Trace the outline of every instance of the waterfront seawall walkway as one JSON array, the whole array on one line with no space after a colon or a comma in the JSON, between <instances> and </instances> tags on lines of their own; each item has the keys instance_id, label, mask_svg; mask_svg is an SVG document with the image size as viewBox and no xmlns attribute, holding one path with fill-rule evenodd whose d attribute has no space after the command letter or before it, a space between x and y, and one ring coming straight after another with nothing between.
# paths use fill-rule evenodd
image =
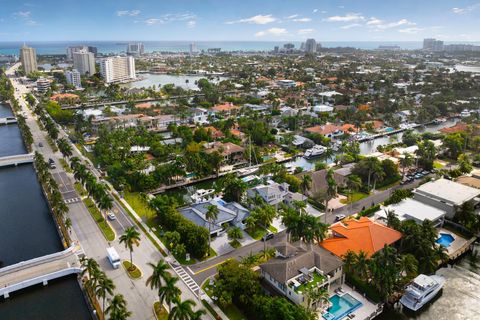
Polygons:
<instances>
[{"instance_id":1,"label":"waterfront seawall walkway","mask_svg":"<svg viewBox=\"0 0 480 320\"><path fill-rule=\"evenodd\" d=\"M0 296L8 298L10 293L41 283L45 285L51 280L75 273L81 272L81 265L77 254L82 252L78 246L73 245L63 251L24 261L0 269Z\"/></svg>"}]
</instances>

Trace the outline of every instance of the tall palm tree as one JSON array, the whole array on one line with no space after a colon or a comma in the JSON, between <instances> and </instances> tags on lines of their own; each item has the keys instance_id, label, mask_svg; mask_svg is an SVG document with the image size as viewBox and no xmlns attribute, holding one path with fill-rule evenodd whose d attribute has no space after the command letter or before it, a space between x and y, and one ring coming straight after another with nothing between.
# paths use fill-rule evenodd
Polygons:
<instances>
[{"instance_id":1,"label":"tall palm tree","mask_svg":"<svg viewBox=\"0 0 480 320\"><path fill-rule=\"evenodd\" d=\"M158 289L159 300L161 304L166 303L167 303L169 311L171 312L172 310L171 305L173 301L174 303L176 299L180 297L181 291L176 285L178 278L171 276L164 278L165 284L159 288Z\"/></svg>"},{"instance_id":2,"label":"tall palm tree","mask_svg":"<svg viewBox=\"0 0 480 320\"><path fill-rule=\"evenodd\" d=\"M114 320L123 320L128 318L131 314L132 313L127 310L127 304L122 294L116 294L118 295L114 295L105 311L109 315L109 319Z\"/></svg>"},{"instance_id":3,"label":"tall palm tree","mask_svg":"<svg viewBox=\"0 0 480 320\"><path fill-rule=\"evenodd\" d=\"M402 179L404 178L405 174L405 169L410 166L413 165L413 158L411 154L406 152L404 152L402 158L400 158L400 164L402 168Z\"/></svg>"},{"instance_id":4,"label":"tall palm tree","mask_svg":"<svg viewBox=\"0 0 480 320\"><path fill-rule=\"evenodd\" d=\"M193 314L193 307L196 305L194 301L189 299L184 301L181 301L179 297L175 300L175 305L169 314L168 319L171 320L189 320L191 315Z\"/></svg>"},{"instance_id":5,"label":"tall palm tree","mask_svg":"<svg viewBox=\"0 0 480 320\"><path fill-rule=\"evenodd\" d=\"M354 267L357 273L361 279L365 279L367 278L368 264L368 257L366 253L362 249L356 256Z\"/></svg>"},{"instance_id":6,"label":"tall palm tree","mask_svg":"<svg viewBox=\"0 0 480 320\"><path fill-rule=\"evenodd\" d=\"M219 211L218 207L214 205L210 205L207 207L207 211L205 215L206 220L209 222L209 248L211 244L211 227L214 222L218 217Z\"/></svg>"},{"instance_id":7,"label":"tall palm tree","mask_svg":"<svg viewBox=\"0 0 480 320\"><path fill-rule=\"evenodd\" d=\"M83 276L88 275L89 280L91 278L92 278L95 273L95 272L100 270L100 268L97 262L97 261L92 258L82 258L81 260L81 264L83 268L83 269L81 273L82 278Z\"/></svg>"},{"instance_id":8,"label":"tall palm tree","mask_svg":"<svg viewBox=\"0 0 480 320\"><path fill-rule=\"evenodd\" d=\"M60 151L64 157L68 158L72 156L72 153L73 149L69 143L65 138L61 138L57 140L57 145Z\"/></svg>"},{"instance_id":9,"label":"tall palm tree","mask_svg":"<svg viewBox=\"0 0 480 320\"><path fill-rule=\"evenodd\" d=\"M346 184L349 191L348 194L348 201L350 205L350 209L349 212L350 212L353 205L352 202L352 194L360 189L362 185L362 182L360 177L356 175L350 175L347 177L347 181Z\"/></svg>"},{"instance_id":10,"label":"tall palm tree","mask_svg":"<svg viewBox=\"0 0 480 320\"><path fill-rule=\"evenodd\" d=\"M353 270L356 260L356 254L354 251L350 250L348 250L342 257L342 258L344 262L344 268L347 273L351 272Z\"/></svg>"},{"instance_id":11,"label":"tall palm tree","mask_svg":"<svg viewBox=\"0 0 480 320\"><path fill-rule=\"evenodd\" d=\"M327 188L325 198L325 224L327 219L328 211L328 205L329 201L337 196L337 184L335 179L334 178L334 171L330 168L327 172L326 176Z\"/></svg>"},{"instance_id":12,"label":"tall palm tree","mask_svg":"<svg viewBox=\"0 0 480 320\"><path fill-rule=\"evenodd\" d=\"M107 211L112 209L113 207L113 201L107 193L103 194L105 195L102 195L98 202L97 201L99 209L106 212Z\"/></svg>"},{"instance_id":13,"label":"tall palm tree","mask_svg":"<svg viewBox=\"0 0 480 320\"><path fill-rule=\"evenodd\" d=\"M159 260L156 265L150 262L148 264L153 270L151 275L147 278L146 282L146 286L148 286L152 289L157 289L157 293L160 287L165 283L166 279L167 278L171 276L168 272L169 267L167 263L166 264L164 260ZM160 301L160 296L159 299Z\"/></svg>"},{"instance_id":14,"label":"tall palm tree","mask_svg":"<svg viewBox=\"0 0 480 320\"><path fill-rule=\"evenodd\" d=\"M132 227L125 229L125 230L124 234L120 237L120 243L124 243L125 247L129 250L130 254L130 265L131 263L130 269L134 271L133 258L133 247L134 245L138 247L141 237L140 239L140 234L132 225Z\"/></svg>"},{"instance_id":15,"label":"tall palm tree","mask_svg":"<svg viewBox=\"0 0 480 320\"><path fill-rule=\"evenodd\" d=\"M190 316L189 320L201 320L203 315L207 314L205 313L207 312L203 309L199 309L201 310L194 311Z\"/></svg>"},{"instance_id":16,"label":"tall palm tree","mask_svg":"<svg viewBox=\"0 0 480 320\"><path fill-rule=\"evenodd\" d=\"M97 297L102 298L102 307L103 315L105 315L105 303L107 296L108 295L112 296L113 295L113 291L115 288L115 286L112 280L105 275L104 275L98 279L98 284L97 282L95 293Z\"/></svg>"},{"instance_id":17,"label":"tall palm tree","mask_svg":"<svg viewBox=\"0 0 480 320\"><path fill-rule=\"evenodd\" d=\"M312 184L312 180L311 175L307 174L305 174L302 176L301 183L301 188L304 194L306 194L308 190L310 190Z\"/></svg>"}]
</instances>

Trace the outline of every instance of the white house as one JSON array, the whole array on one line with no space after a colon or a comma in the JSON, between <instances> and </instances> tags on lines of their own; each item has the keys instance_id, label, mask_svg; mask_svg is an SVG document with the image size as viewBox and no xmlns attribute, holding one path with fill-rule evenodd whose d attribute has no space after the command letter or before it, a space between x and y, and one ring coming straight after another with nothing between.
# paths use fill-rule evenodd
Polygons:
<instances>
[{"instance_id":1,"label":"white house","mask_svg":"<svg viewBox=\"0 0 480 320\"><path fill-rule=\"evenodd\" d=\"M195 108L192 113L192 118L191 116L192 121L196 124L205 124L209 123L208 118L209 113L207 109L201 108Z\"/></svg>"},{"instance_id":2,"label":"white house","mask_svg":"<svg viewBox=\"0 0 480 320\"><path fill-rule=\"evenodd\" d=\"M411 198L407 198L398 203L387 206L382 206L380 210L375 213L375 219L385 222L387 221L387 212L392 210L400 221L409 220L413 220L418 224L422 224L425 219L431 221L434 227L438 227L442 226L445 218L446 213L445 211L421 202Z\"/></svg>"},{"instance_id":3,"label":"white house","mask_svg":"<svg viewBox=\"0 0 480 320\"><path fill-rule=\"evenodd\" d=\"M303 195L299 193L289 191L289 185L286 183L282 183L280 184L271 180L269 180L266 185L262 184L247 190L247 197L252 198L259 196L269 205L278 206L278 204L283 203L290 205L295 201L301 201L306 202L307 198Z\"/></svg>"}]
</instances>

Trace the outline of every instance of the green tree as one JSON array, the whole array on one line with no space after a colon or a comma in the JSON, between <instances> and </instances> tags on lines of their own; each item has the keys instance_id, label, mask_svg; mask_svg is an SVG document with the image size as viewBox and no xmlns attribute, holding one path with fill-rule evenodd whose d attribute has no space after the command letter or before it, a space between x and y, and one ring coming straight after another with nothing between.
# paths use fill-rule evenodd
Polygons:
<instances>
[{"instance_id":1,"label":"green tree","mask_svg":"<svg viewBox=\"0 0 480 320\"><path fill-rule=\"evenodd\" d=\"M156 265L150 262L148 264L153 270L152 269L152 274L147 278L146 282L146 286L150 287L152 289L156 289L158 294L159 292L159 288L163 286L165 283L167 278L171 277L171 276L168 271L169 267L167 263L166 264L164 260L159 260ZM159 302L161 299L159 294L159 296Z\"/></svg>"},{"instance_id":2,"label":"green tree","mask_svg":"<svg viewBox=\"0 0 480 320\"><path fill-rule=\"evenodd\" d=\"M120 238L120 243L124 243L126 249L128 249L130 253L130 265L131 263L130 269L131 271L135 269L135 267L133 264L133 249L134 245L138 247L140 242L140 234L132 225L132 227L125 229L124 235L123 233Z\"/></svg>"},{"instance_id":3,"label":"green tree","mask_svg":"<svg viewBox=\"0 0 480 320\"><path fill-rule=\"evenodd\" d=\"M105 315L105 303L107 296L111 296L113 295L113 291L115 288L115 286L112 280L104 275L98 279L98 281L95 292L96 296L102 299L102 307L103 315Z\"/></svg>"},{"instance_id":4,"label":"green tree","mask_svg":"<svg viewBox=\"0 0 480 320\"><path fill-rule=\"evenodd\" d=\"M105 310L108 315L110 320L124 320L131 316L131 311L130 313L127 309L127 304L122 294L116 294L118 295L114 295L110 302L109 306Z\"/></svg>"},{"instance_id":5,"label":"green tree","mask_svg":"<svg viewBox=\"0 0 480 320\"><path fill-rule=\"evenodd\" d=\"M183 301L178 297L174 300L175 304L175 305L169 314L168 319L171 320L190 320L194 312L193 311L193 307L196 305L194 301L189 299L184 301Z\"/></svg>"},{"instance_id":6,"label":"green tree","mask_svg":"<svg viewBox=\"0 0 480 320\"><path fill-rule=\"evenodd\" d=\"M172 313L172 309L171 305L176 299L180 297L181 293L181 290L176 286L178 279L178 278L170 276L171 277L168 277L164 278L164 285L158 288L158 292L159 298L160 303L163 304L164 302L167 303L170 313Z\"/></svg>"},{"instance_id":7,"label":"green tree","mask_svg":"<svg viewBox=\"0 0 480 320\"><path fill-rule=\"evenodd\" d=\"M211 227L216 220L217 220L219 212L219 208L215 205L210 205L207 207L207 211L205 215L206 220L210 223L208 224L209 238L209 247L211 244Z\"/></svg>"},{"instance_id":8,"label":"green tree","mask_svg":"<svg viewBox=\"0 0 480 320\"><path fill-rule=\"evenodd\" d=\"M459 168L459 170L463 173L470 173L473 169L473 167L470 159L468 155L464 153L459 155L457 161Z\"/></svg>"}]
</instances>

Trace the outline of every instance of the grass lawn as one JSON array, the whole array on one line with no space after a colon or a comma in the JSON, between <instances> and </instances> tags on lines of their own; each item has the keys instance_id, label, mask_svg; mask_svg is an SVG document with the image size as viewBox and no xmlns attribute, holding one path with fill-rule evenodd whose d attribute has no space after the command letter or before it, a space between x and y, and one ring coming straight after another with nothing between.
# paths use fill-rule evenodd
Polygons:
<instances>
[{"instance_id":1,"label":"grass lawn","mask_svg":"<svg viewBox=\"0 0 480 320\"><path fill-rule=\"evenodd\" d=\"M154 217L155 217L155 211L149 207L149 206L146 200L141 197L140 193L135 193L125 192L124 194L124 198L134 210L141 218L145 220L149 220Z\"/></svg>"},{"instance_id":2,"label":"grass lawn","mask_svg":"<svg viewBox=\"0 0 480 320\"><path fill-rule=\"evenodd\" d=\"M433 163L433 168L436 169L442 169L444 166L442 163L435 161Z\"/></svg>"},{"instance_id":3,"label":"grass lawn","mask_svg":"<svg viewBox=\"0 0 480 320\"><path fill-rule=\"evenodd\" d=\"M102 214L101 213L90 198L87 198L83 200L88 210L94 219L101 230L107 241L113 241L115 238L115 234L111 227L110 226L105 220Z\"/></svg>"},{"instance_id":4,"label":"grass lawn","mask_svg":"<svg viewBox=\"0 0 480 320\"><path fill-rule=\"evenodd\" d=\"M254 229L250 228L245 229L245 230L252 238L256 240L260 240L265 234L266 233L265 229L257 225Z\"/></svg>"},{"instance_id":5,"label":"grass lawn","mask_svg":"<svg viewBox=\"0 0 480 320\"><path fill-rule=\"evenodd\" d=\"M361 192L354 192L348 197L348 195L346 195L347 197L346 199L341 199L340 202L344 204L353 203L369 196L369 194Z\"/></svg>"},{"instance_id":6,"label":"grass lawn","mask_svg":"<svg viewBox=\"0 0 480 320\"><path fill-rule=\"evenodd\" d=\"M84 188L83 188L79 182L75 182L74 185L74 187L77 192L81 197L82 195L82 197L87 195L87 193Z\"/></svg>"},{"instance_id":7,"label":"grass lawn","mask_svg":"<svg viewBox=\"0 0 480 320\"><path fill-rule=\"evenodd\" d=\"M73 172L68 164L65 159L61 158L59 161L64 169L67 173L71 173Z\"/></svg>"},{"instance_id":8,"label":"grass lawn","mask_svg":"<svg viewBox=\"0 0 480 320\"><path fill-rule=\"evenodd\" d=\"M142 273L140 269L136 266L131 264L130 261L125 260L121 262L123 266L127 272L130 278L135 279L139 279L142 275Z\"/></svg>"},{"instance_id":9,"label":"grass lawn","mask_svg":"<svg viewBox=\"0 0 480 320\"><path fill-rule=\"evenodd\" d=\"M168 318L168 313L166 309L161 305L159 301L156 301L154 304L155 315L158 320L167 320Z\"/></svg>"}]
</instances>

